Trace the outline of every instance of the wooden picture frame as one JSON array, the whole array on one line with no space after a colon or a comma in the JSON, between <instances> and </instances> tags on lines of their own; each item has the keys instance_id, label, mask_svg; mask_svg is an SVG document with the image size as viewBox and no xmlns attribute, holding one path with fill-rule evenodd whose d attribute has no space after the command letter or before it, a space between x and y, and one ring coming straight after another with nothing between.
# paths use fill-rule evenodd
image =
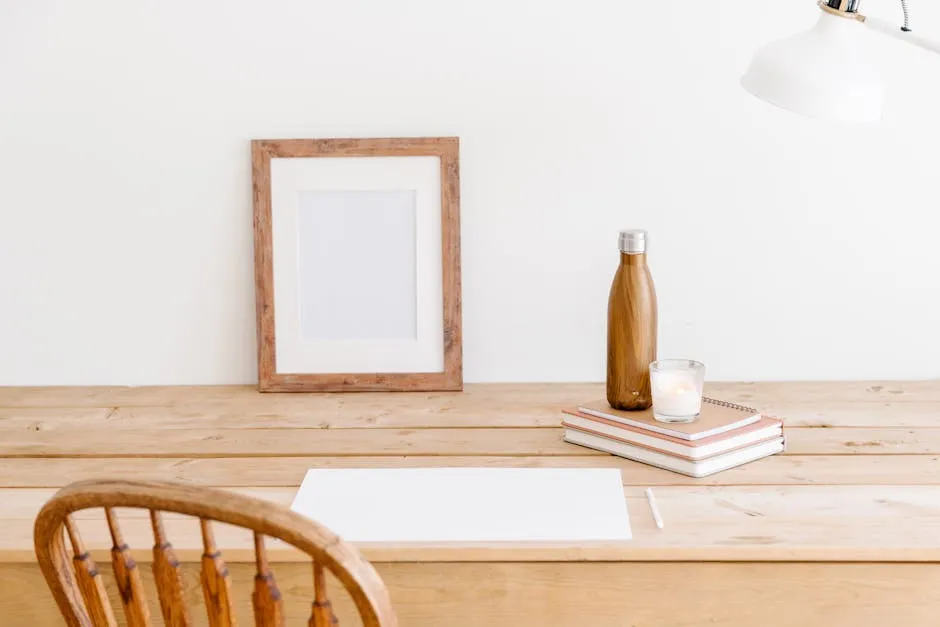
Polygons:
<instances>
[{"instance_id":1,"label":"wooden picture frame","mask_svg":"<svg viewBox=\"0 0 940 627\"><path fill-rule=\"evenodd\" d=\"M263 392L358 391L462 391L462 346L459 201L459 139L454 137L432 138L342 139L260 139L251 142L254 218L255 274L259 385ZM400 367L377 372L367 371L368 364L332 373L321 361L334 355L336 363L349 363L348 354L359 355L354 359L385 361L395 358L388 346L403 347L402 352L412 355L411 339L363 339L359 336L311 340L306 320L299 302L334 302L335 291L318 301L307 294L297 295L308 283L299 279L307 267L295 260L304 258L302 239L311 229L301 225L303 215L313 215L299 195L313 193L317 214L347 221L354 219L323 200L365 193L377 203L394 201L395 184L388 185L386 172L399 169L421 170L421 181L439 181L439 214L429 207L436 205L437 190L402 190L415 195L423 213L414 219L416 280L414 313L416 330L414 354L426 362L433 346L442 352L431 371L402 372ZM418 241L419 235L432 233L440 220L440 270L426 238ZM376 302L376 311L365 305L351 310L374 318L386 303ZM357 181L353 168L371 172L377 182ZM332 191L332 181L353 181L352 191ZM318 191L306 192L300 180L313 180ZM409 223L400 229L402 242L411 237ZM331 286L346 285L341 278L326 277ZM303 371L305 360L319 363L311 372ZM364 296L351 290L348 297L361 304ZM419 359L405 356L400 361L406 367ZM397 274L410 281L409 266ZM371 224L370 220L358 220L353 228ZM322 229L312 237L324 239ZM410 307L408 294L400 300ZM275 284L277 275L287 285ZM403 265L413 258L403 255ZM279 346L283 356L279 368ZM350 246L335 250L345 253ZM433 158L403 160L398 158Z\"/></svg>"}]
</instances>

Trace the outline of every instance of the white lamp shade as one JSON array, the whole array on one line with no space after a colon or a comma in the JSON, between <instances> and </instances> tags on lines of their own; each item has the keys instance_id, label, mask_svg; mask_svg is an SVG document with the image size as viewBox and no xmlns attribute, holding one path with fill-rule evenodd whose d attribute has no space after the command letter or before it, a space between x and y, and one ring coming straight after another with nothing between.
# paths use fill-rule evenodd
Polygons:
<instances>
[{"instance_id":1,"label":"white lamp shade","mask_svg":"<svg viewBox=\"0 0 940 627\"><path fill-rule=\"evenodd\" d=\"M878 73L863 58L859 40L864 36L865 25L858 21L822 12L818 22L811 30L769 45L757 53L741 82L743 87L757 97L788 110L811 117L845 122L872 122L880 120L884 103L885 89Z\"/></svg>"}]
</instances>

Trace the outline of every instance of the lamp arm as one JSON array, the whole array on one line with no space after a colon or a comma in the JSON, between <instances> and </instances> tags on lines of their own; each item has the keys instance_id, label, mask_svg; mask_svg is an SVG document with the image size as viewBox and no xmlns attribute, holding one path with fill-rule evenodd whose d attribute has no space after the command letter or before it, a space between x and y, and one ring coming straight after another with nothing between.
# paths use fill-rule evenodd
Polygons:
<instances>
[{"instance_id":1,"label":"lamp arm","mask_svg":"<svg viewBox=\"0 0 940 627\"><path fill-rule=\"evenodd\" d=\"M940 54L940 43L926 38L915 35L908 30L906 31L891 22L877 18L871 17L867 17L864 22L871 29L884 35L890 36L921 48Z\"/></svg>"}]
</instances>

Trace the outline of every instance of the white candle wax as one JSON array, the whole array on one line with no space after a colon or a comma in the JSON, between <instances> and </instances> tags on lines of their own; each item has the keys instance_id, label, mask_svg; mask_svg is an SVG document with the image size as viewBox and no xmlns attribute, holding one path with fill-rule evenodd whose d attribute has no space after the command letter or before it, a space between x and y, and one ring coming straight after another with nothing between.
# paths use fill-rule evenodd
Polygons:
<instances>
[{"instance_id":1,"label":"white candle wax","mask_svg":"<svg viewBox=\"0 0 940 627\"><path fill-rule=\"evenodd\" d=\"M700 412L702 400L702 395L697 386L695 372L651 372L651 381L654 411L661 414L672 416L693 416Z\"/></svg>"}]
</instances>

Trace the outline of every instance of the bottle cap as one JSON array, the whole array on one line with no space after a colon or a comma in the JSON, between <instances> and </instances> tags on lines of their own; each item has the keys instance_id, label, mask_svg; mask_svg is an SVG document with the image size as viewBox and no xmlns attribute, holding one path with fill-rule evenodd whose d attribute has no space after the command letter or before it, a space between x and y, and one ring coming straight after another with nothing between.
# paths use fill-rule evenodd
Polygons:
<instances>
[{"instance_id":1,"label":"bottle cap","mask_svg":"<svg viewBox=\"0 0 940 627\"><path fill-rule=\"evenodd\" d=\"M630 254L641 254L646 253L647 247L648 234L646 230L633 229L621 231L619 235L619 248L621 253Z\"/></svg>"}]
</instances>

